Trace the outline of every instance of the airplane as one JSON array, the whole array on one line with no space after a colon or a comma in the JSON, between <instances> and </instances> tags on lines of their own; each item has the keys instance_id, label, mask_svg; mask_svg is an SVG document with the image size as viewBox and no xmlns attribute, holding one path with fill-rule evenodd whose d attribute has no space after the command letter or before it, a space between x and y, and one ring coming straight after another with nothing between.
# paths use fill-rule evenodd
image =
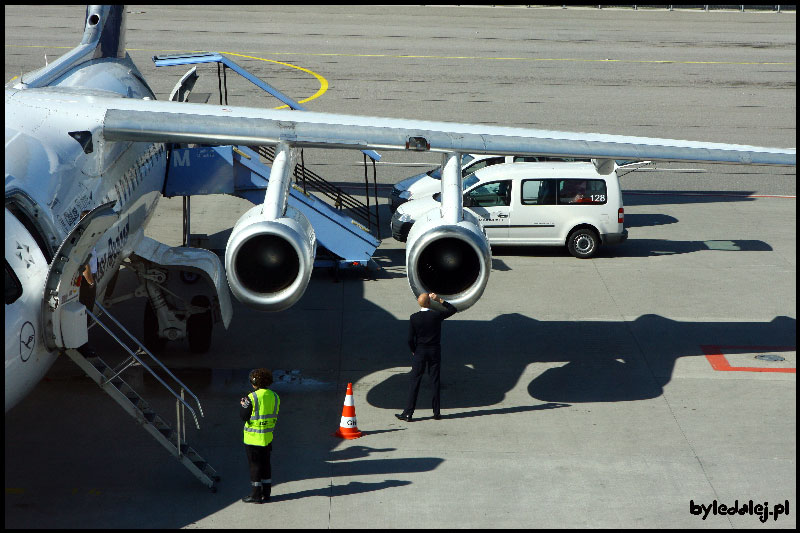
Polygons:
<instances>
[{"instance_id":1,"label":"airplane","mask_svg":"<svg viewBox=\"0 0 800 533\"><path fill-rule=\"evenodd\" d=\"M97 302L112 291L121 266L135 270L140 284L135 295L146 297L145 318L161 341L187 338L194 349L208 350L212 323L230 324L232 311L228 290L251 308L267 311L285 310L301 298L309 282L317 245L314 227L302 213L287 204L296 151L302 147L426 151L442 153L442 204L413 226L406 248L407 276L413 295L436 291L462 311L476 303L484 292L491 268L491 253L481 222L462 206L460 160L463 153L591 158L599 174L613 171L614 161L677 161L796 166L796 150L701 142L317 113L158 100L125 50L125 6L87 6L83 37L79 45L56 60L8 84L5 89L6 141L5 217L6 343L6 413L31 391L64 350L82 347L88 340L85 307L78 302L80 269L91 252L98 259ZM246 212L233 227L222 262L213 252L197 248L167 246L144 235L163 191L171 147L188 143L215 145L274 145L276 155L263 202ZM204 281L197 295L182 297L168 288L166 279L188 272Z\"/></svg>"}]
</instances>

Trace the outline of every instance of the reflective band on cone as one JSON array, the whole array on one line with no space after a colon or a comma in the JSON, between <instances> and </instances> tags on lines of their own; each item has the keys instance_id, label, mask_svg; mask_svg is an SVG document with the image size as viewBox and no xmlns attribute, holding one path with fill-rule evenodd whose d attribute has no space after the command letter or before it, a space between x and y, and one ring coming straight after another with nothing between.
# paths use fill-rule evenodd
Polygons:
<instances>
[{"instance_id":1,"label":"reflective band on cone","mask_svg":"<svg viewBox=\"0 0 800 533\"><path fill-rule=\"evenodd\" d=\"M352 389L352 383L348 383L339 430L332 435L346 439L353 439L361 437L363 433L358 430L355 410Z\"/></svg>"}]
</instances>

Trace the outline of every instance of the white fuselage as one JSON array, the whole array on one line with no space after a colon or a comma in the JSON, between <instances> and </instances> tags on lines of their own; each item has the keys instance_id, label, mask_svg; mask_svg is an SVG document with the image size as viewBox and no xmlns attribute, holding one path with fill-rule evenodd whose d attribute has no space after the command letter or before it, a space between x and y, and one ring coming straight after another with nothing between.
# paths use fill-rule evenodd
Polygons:
<instances>
[{"instance_id":1,"label":"white fuselage","mask_svg":"<svg viewBox=\"0 0 800 533\"><path fill-rule=\"evenodd\" d=\"M38 89L5 89L6 162L5 184L6 209L5 410L9 410L35 386L53 363L57 353L48 351L43 338L42 313L44 283L49 269L48 261L80 218L81 213L112 201L120 219L99 238L95 246L98 266L96 277L98 300L124 260L130 255L143 236L144 228L153 214L163 187L167 160L165 146L160 143L108 142L102 138L101 129L106 106L98 104L98 96L105 102L110 98L152 98L152 93L140 79L133 77L123 63L104 61L84 66L55 86ZM91 134L91 150L86 147L68 133L82 131ZM88 89L74 84L91 84L105 89Z\"/></svg>"}]
</instances>

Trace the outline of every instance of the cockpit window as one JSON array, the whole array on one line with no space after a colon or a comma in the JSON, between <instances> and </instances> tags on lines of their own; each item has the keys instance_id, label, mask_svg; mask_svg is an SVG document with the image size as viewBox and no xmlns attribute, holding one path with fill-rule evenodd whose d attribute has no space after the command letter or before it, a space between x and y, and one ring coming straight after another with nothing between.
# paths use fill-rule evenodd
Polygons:
<instances>
[{"instance_id":1,"label":"cockpit window","mask_svg":"<svg viewBox=\"0 0 800 533\"><path fill-rule=\"evenodd\" d=\"M17 300L22 294L22 286L10 265L5 260L5 301L6 305L10 304Z\"/></svg>"}]
</instances>

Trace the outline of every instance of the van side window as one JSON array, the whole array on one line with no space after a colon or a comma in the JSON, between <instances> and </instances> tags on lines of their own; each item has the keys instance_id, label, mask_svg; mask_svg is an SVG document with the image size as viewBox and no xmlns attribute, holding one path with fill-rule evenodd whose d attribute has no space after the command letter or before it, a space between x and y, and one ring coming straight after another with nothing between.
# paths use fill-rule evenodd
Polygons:
<instances>
[{"instance_id":1,"label":"van side window","mask_svg":"<svg viewBox=\"0 0 800 533\"><path fill-rule=\"evenodd\" d=\"M490 158L478 161L468 166L462 170L462 177L466 176L488 166L497 164L504 163L505 159L504 157L497 157L493 158Z\"/></svg>"},{"instance_id":2,"label":"van side window","mask_svg":"<svg viewBox=\"0 0 800 533\"><path fill-rule=\"evenodd\" d=\"M509 206L511 202L511 180L505 180L503 181L494 182L483 184L473 189L466 194L466 198L465 206L478 207Z\"/></svg>"},{"instance_id":3,"label":"van side window","mask_svg":"<svg viewBox=\"0 0 800 533\"><path fill-rule=\"evenodd\" d=\"M599 205L607 203L607 192L605 180L595 179L567 179L558 181L558 204L565 204Z\"/></svg>"},{"instance_id":4,"label":"van side window","mask_svg":"<svg viewBox=\"0 0 800 533\"><path fill-rule=\"evenodd\" d=\"M555 180L549 179L545 180L523 180L521 194L521 205L555 205Z\"/></svg>"}]
</instances>

